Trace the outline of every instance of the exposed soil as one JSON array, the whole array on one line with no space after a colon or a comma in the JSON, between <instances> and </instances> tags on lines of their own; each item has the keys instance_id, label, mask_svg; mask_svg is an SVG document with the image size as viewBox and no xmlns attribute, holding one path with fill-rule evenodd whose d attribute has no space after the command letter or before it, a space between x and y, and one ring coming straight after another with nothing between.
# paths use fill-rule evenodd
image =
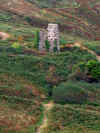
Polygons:
<instances>
[{"instance_id":1,"label":"exposed soil","mask_svg":"<svg viewBox=\"0 0 100 133\"><path fill-rule=\"evenodd\" d=\"M0 32L0 36L1 40L5 40L11 36L9 34L4 32Z\"/></svg>"},{"instance_id":2,"label":"exposed soil","mask_svg":"<svg viewBox=\"0 0 100 133\"><path fill-rule=\"evenodd\" d=\"M50 111L51 110L53 106L53 102L52 101L47 104L43 104L44 108L44 116L43 121L39 128L38 128L36 133L42 133L42 130L48 126L48 119L47 115L48 111Z\"/></svg>"}]
</instances>

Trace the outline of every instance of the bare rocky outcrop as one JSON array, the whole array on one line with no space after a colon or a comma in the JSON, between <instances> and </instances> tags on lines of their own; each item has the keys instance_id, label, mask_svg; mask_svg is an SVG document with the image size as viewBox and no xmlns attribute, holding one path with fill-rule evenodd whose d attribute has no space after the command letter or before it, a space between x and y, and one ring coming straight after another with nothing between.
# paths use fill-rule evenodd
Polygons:
<instances>
[{"instance_id":1,"label":"bare rocky outcrop","mask_svg":"<svg viewBox=\"0 0 100 133\"><path fill-rule=\"evenodd\" d=\"M0 32L0 38L1 40L5 40L11 36L9 34L4 32Z\"/></svg>"}]
</instances>

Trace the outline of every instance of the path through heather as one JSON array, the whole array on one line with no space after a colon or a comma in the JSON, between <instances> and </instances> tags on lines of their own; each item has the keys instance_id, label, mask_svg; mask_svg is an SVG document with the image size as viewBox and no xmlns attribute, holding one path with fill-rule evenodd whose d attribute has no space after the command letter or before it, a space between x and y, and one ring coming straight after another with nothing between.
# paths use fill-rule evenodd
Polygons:
<instances>
[{"instance_id":1,"label":"path through heather","mask_svg":"<svg viewBox=\"0 0 100 133\"><path fill-rule=\"evenodd\" d=\"M81 48L81 46L83 50L86 50L93 55L95 55L98 61L100 62L100 56L97 55L96 52L95 52L92 50L91 50L80 43L77 42L73 45L76 46L77 46Z\"/></svg>"},{"instance_id":2,"label":"path through heather","mask_svg":"<svg viewBox=\"0 0 100 133\"><path fill-rule=\"evenodd\" d=\"M48 126L48 120L47 116L48 110L49 112L52 108L54 104L51 100L48 104L43 104L44 110L44 116L43 121L39 128L38 128L36 133L42 133L42 130Z\"/></svg>"}]
</instances>

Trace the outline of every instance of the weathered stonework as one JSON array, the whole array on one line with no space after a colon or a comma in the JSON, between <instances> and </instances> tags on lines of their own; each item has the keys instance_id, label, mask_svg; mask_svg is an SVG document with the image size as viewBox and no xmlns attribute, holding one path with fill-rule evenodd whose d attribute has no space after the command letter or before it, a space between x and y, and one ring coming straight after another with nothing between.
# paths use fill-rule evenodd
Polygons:
<instances>
[{"instance_id":1,"label":"weathered stonework","mask_svg":"<svg viewBox=\"0 0 100 133\"><path fill-rule=\"evenodd\" d=\"M59 41L60 43L59 31L58 24L50 24L52 23L48 24L48 26L47 31L40 31L40 35L39 48L40 51L44 51L45 49L45 40L47 39L49 42L50 46L49 51L52 52L54 51L55 43L56 40L56 45L58 53L60 50L60 45Z\"/></svg>"},{"instance_id":2,"label":"weathered stonework","mask_svg":"<svg viewBox=\"0 0 100 133\"><path fill-rule=\"evenodd\" d=\"M46 32L41 30L39 33L39 39L40 37L39 44L39 50L41 51L45 51L46 50L45 47L46 34Z\"/></svg>"},{"instance_id":3,"label":"weathered stonework","mask_svg":"<svg viewBox=\"0 0 100 133\"><path fill-rule=\"evenodd\" d=\"M47 37L50 44L50 48L49 51L52 52L53 52L55 45L54 46L55 39L56 41L56 46L57 44L56 48L57 46L57 51L60 51L59 40L59 33L58 24L48 24L48 28L47 29L48 33L47 36L49 37Z\"/></svg>"}]
</instances>

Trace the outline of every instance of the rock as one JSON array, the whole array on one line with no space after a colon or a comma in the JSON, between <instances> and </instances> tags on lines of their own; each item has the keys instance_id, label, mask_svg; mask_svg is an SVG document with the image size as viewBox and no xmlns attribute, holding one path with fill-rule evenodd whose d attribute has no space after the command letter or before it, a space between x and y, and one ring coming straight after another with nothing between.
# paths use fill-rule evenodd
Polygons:
<instances>
[{"instance_id":1,"label":"rock","mask_svg":"<svg viewBox=\"0 0 100 133\"><path fill-rule=\"evenodd\" d=\"M0 31L0 36L1 40L5 40L11 36L7 33L1 32Z\"/></svg>"}]
</instances>

